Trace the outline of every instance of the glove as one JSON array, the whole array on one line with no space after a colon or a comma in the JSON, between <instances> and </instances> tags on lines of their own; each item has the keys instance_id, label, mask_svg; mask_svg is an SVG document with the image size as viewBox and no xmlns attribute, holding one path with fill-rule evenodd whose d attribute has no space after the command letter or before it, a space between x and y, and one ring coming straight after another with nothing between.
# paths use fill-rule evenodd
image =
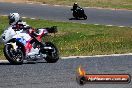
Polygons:
<instances>
[{"instance_id":1,"label":"glove","mask_svg":"<svg viewBox=\"0 0 132 88\"><path fill-rule=\"evenodd\" d=\"M50 28L46 28L46 29L48 32L49 33L57 33L58 32L57 27L58 26L54 26Z\"/></svg>"}]
</instances>

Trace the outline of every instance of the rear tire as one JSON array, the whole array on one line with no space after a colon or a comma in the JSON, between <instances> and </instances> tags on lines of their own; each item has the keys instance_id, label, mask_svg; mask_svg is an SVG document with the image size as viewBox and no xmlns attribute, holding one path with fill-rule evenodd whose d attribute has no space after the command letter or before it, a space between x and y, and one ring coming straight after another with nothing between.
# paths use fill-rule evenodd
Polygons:
<instances>
[{"instance_id":1,"label":"rear tire","mask_svg":"<svg viewBox=\"0 0 132 88\"><path fill-rule=\"evenodd\" d=\"M73 16L77 21L79 18L77 14L77 12L73 12Z\"/></svg>"},{"instance_id":2,"label":"rear tire","mask_svg":"<svg viewBox=\"0 0 132 88\"><path fill-rule=\"evenodd\" d=\"M84 18L85 21L87 19L87 17L84 13L83 19Z\"/></svg>"},{"instance_id":3,"label":"rear tire","mask_svg":"<svg viewBox=\"0 0 132 88\"><path fill-rule=\"evenodd\" d=\"M4 51L3 49L4 53L4 54L7 60L12 64L17 64L15 65L22 64L23 64L24 56L24 55L21 49L19 48L18 47L16 51L15 52L11 44L6 44L4 47Z\"/></svg>"},{"instance_id":4,"label":"rear tire","mask_svg":"<svg viewBox=\"0 0 132 88\"><path fill-rule=\"evenodd\" d=\"M49 63L54 63L58 61L59 59L59 52L57 48L54 44L50 42L46 42L45 45L47 47L51 47L52 49L53 50L49 50L43 51L46 53L47 57L44 59Z\"/></svg>"}]
</instances>

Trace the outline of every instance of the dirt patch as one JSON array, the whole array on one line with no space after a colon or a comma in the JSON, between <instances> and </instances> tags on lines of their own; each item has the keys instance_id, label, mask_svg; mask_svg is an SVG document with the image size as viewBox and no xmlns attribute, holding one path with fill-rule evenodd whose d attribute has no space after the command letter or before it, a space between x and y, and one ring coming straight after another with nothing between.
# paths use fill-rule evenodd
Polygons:
<instances>
[{"instance_id":1,"label":"dirt patch","mask_svg":"<svg viewBox=\"0 0 132 88\"><path fill-rule=\"evenodd\" d=\"M0 0L0 2L11 2L22 3L26 3L30 1L27 0Z\"/></svg>"}]
</instances>

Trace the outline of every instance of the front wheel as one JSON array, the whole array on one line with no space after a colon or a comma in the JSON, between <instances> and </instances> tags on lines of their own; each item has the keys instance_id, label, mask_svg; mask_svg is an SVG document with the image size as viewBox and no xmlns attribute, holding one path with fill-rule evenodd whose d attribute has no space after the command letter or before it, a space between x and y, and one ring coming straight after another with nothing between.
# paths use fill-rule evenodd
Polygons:
<instances>
[{"instance_id":1,"label":"front wheel","mask_svg":"<svg viewBox=\"0 0 132 88\"><path fill-rule=\"evenodd\" d=\"M4 51L3 49L4 53L4 54L7 60L12 64L22 64L23 63L24 55L21 49L20 48L19 46L16 50L14 50L12 45L10 44L6 44L4 47Z\"/></svg>"}]
</instances>

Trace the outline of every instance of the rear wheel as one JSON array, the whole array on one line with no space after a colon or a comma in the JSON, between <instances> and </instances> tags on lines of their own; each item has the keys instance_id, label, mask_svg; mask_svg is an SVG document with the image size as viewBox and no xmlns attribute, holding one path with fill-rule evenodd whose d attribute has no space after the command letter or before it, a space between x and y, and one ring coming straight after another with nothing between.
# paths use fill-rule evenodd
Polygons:
<instances>
[{"instance_id":1,"label":"rear wheel","mask_svg":"<svg viewBox=\"0 0 132 88\"><path fill-rule=\"evenodd\" d=\"M58 61L59 59L59 52L57 48L54 44L50 42L46 42L45 45L45 47L51 47L51 49L43 49L43 51L40 51L46 54L47 55L45 59L48 63L54 63Z\"/></svg>"},{"instance_id":2,"label":"rear wheel","mask_svg":"<svg viewBox=\"0 0 132 88\"><path fill-rule=\"evenodd\" d=\"M77 12L73 12L73 18L74 16L77 21L79 18Z\"/></svg>"},{"instance_id":3,"label":"rear wheel","mask_svg":"<svg viewBox=\"0 0 132 88\"><path fill-rule=\"evenodd\" d=\"M84 13L83 19L84 18L85 21L87 19L87 17Z\"/></svg>"},{"instance_id":4,"label":"rear wheel","mask_svg":"<svg viewBox=\"0 0 132 88\"><path fill-rule=\"evenodd\" d=\"M18 48L16 50L12 48L14 47L10 44L8 44L4 46L4 54L7 60L12 64L22 64L23 63L24 55L22 51L20 46L18 46Z\"/></svg>"}]
</instances>

